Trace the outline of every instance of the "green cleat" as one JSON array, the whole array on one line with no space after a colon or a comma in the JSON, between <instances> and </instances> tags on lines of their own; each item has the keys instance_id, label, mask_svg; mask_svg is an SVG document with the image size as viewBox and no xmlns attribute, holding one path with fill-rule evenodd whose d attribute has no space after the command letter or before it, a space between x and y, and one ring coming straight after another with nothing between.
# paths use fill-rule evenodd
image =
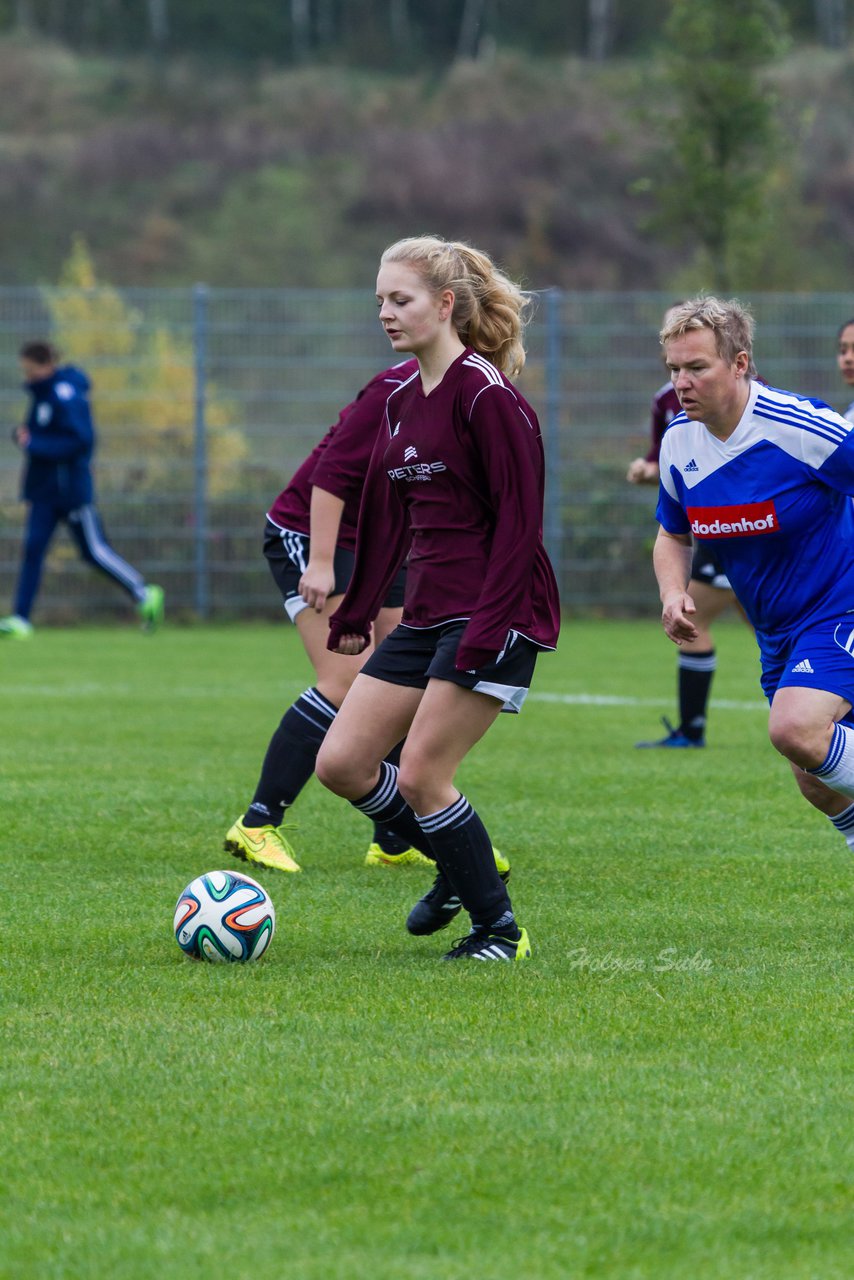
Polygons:
<instances>
[{"instance_id":1,"label":"green cleat","mask_svg":"<svg viewBox=\"0 0 854 1280\"><path fill-rule=\"evenodd\" d=\"M245 861L254 865L286 872L299 872L301 868L294 858L294 851L282 833L282 829L267 825L258 828L246 827L241 817L229 830L224 841L224 850Z\"/></svg>"},{"instance_id":2,"label":"green cleat","mask_svg":"<svg viewBox=\"0 0 854 1280\"><path fill-rule=\"evenodd\" d=\"M386 852L379 843L373 842L369 847L364 860L364 866L387 866L392 867L414 865L434 867L434 863L422 853L413 847L396 854Z\"/></svg>"},{"instance_id":3,"label":"green cleat","mask_svg":"<svg viewBox=\"0 0 854 1280\"><path fill-rule=\"evenodd\" d=\"M31 637L34 629L29 621L17 615L11 615L0 620L0 636L5 636L14 639L23 640Z\"/></svg>"},{"instance_id":4,"label":"green cleat","mask_svg":"<svg viewBox=\"0 0 854 1280\"><path fill-rule=\"evenodd\" d=\"M165 608L164 590L158 585L148 585L145 589L145 595L137 606L138 612L142 620L144 630L149 632L153 631L163 623Z\"/></svg>"},{"instance_id":5,"label":"green cleat","mask_svg":"<svg viewBox=\"0 0 854 1280\"><path fill-rule=\"evenodd\" d=\"M531 957L531 948L527 930L521 929L519 937L515 940L500 934L491 934L487 929L479 930L474 928L470 934L456 942L452 949L443 956L442 960L471 959L485 961L519 962Z\"/></svg>"}]
</instances>

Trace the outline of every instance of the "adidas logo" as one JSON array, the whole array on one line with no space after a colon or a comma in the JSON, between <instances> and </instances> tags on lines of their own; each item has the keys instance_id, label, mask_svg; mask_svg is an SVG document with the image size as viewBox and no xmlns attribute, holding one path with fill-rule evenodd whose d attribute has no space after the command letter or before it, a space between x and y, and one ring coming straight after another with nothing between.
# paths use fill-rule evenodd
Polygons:
<instances>
[{"instance_id":1,"label":"adidas logo","mask_svg":"<svg viewBox=\"0 0 854 1280\"><path fill-rule=\"evenodd\" d=\"M693 458L683 468L684 472L699 472L699 466Z\"/></svg>"},{"instance_id":2,"label":"adidas logo","mask_svg":"<svg viewBox=\"0 0 854 1280\"><path fill-rule=\"evenodd\" d=\"M404 455L404 462L409 462L418 457L416 447L410 445L405 448Z\"/></svg>"},{"instance_id":3,"label":"adidas logo","mask_svg":"<svg viewBox=\"0 0 854 1280\"><path fill-rule=\"evenodd\" d=\"M792 674L801 673L815 674L814 670L808 658L806 658L792 668Z\"/></svg>"}]
</instances>

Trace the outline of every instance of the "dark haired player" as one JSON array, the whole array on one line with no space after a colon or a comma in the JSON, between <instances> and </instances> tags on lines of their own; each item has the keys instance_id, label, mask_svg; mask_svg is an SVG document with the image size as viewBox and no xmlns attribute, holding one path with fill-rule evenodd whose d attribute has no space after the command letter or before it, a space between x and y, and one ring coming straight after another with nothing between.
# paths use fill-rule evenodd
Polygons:
<instances>
[{"instance_id":1,"label":"dark haired player","mask_svg":"<svg viewBox=\"0 0 854 1280\"><path fill-rule=\"evenodd\" d=\"M850 389L854 391L854 319L850 319L840 326L837 336L837 362L840 373ZM844 411L844 416L850 421L854 422L854 401L852 401Z\"/></svg>"},{"instance_id":2,"label":"dark haired player","mask_svg":"<svg viewBox=\"0 0 854 1280\"><path fill-rule=\"evenodd\" d=\"M71 365L61 365L53 345L41 340L27 342L19 350L19 361L31 402L26 422L14 430L13 437L26 457L21 497L29 504L22 559L12 614L0 621L0 635L24 640L34 632L29 618L39 589L45 557L59 523L65 523L82 558L110 578L133 599L146 629L151 630L162 620L164 595L160 586L147 585L143 576L117 553L108 541L95 501L91 463L96 441L89 399L90 380L82 370Z\"/></svg>"}]
</instances>

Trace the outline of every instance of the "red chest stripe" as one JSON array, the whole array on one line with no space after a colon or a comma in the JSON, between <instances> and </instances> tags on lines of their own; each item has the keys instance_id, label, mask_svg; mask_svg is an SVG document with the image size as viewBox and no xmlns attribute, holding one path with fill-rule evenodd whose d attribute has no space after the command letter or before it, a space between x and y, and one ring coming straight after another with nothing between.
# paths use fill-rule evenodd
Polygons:
<instances>
[{"instance_id":1,"label":"red chest stripe","mask_svg":"<svg viewBox=\"0 0 854 1280\"><path fill-rule=\"evenodd\" d=\"M691 525L691 531L697 537L705 539L740 536L753 536L777 532L779 528L774 500L767 500L760 503L751 503L722 507L686 507L686 513Z\"/></svg>"}]
</instances>

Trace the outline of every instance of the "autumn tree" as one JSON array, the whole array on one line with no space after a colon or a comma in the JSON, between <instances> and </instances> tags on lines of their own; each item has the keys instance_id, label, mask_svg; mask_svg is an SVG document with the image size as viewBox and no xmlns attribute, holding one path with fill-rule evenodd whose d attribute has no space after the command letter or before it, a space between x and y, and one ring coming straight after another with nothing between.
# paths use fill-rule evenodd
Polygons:
<instances>
[{"instance_id":1,"label":"autumn tree","mask_svg":"<svg viewBox=\"0 0 854 1280\"><path fill-rule=\"evenodd\" d=\"M66 359L85 368L93 378L95 407L100 441L99 457L112 487L126 493L171 492L187 487L194 460L195 418L195 377L192 343L163 324L152 324L113 287L99 283L86 245L78 237L63 268L58 287L43 290L53 325L52 337ZM247 452L245 440L235 424L236 408L208 381L205 414L208 493L214 497L234 489L239 481L239 465Z\"/></svg>"},{"instance_id":2,"label":"autumn tree","mask_svg":"<svg viewBox=\"0 0 854 1280\"><path fill-rule=\"evenodd\" d=\"M666 74L675 98L675 113L663 121L666 170L660 189L664 218L674 235L697 244L713 288L726 292L739 280L744 260L749 259L756 240L763 236L763 211L780 145L776 124L774 96L760 73L781 53L785 42L783 17L776 0L675 0L664 31Z\"/></svg>"}]
</instances>

